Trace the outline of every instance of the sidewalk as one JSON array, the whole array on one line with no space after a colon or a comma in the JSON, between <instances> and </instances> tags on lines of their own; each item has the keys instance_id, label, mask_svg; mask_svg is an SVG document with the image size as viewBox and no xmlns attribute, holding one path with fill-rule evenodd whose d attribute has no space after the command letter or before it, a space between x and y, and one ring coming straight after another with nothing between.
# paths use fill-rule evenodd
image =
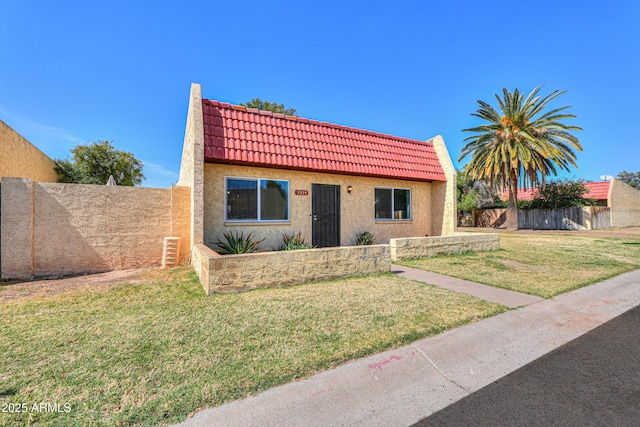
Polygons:
<instances>
[{"instance_id":1,"label":"sidewalk","mask_svg":"<svg viewBox=\"0 0 640 427\"><path fill-rule=\"evenodd\" d=\"M526 306L416 342L410 345L351 362L332 370L320 373L306 380L287 384L266 391L256 396L202 411L180 425L192 427L203 426L310 426L404 426L412 424L487 385L640 304L640 269L600 283L558 296L551 300L529 301ZM464 286L474 288L472 282L457 283L442 275L445 286ZM403 274L421 274L403 267ZM477 285L474 292L480 292L487 286ZM439 281L438 277L430 277L429 282Z\"/></svg>"},{"instance_id":2,"label":"sidewalk","mask_svg":"<svg viewBox=\"0 0 640 427\"><path fill-rule=\"evenodd\" d=\"M392 272L401 276L426 283L433 284L451 290L475 296L484 300L501 304L511 308L516 308L543 301L544 299L536 296L528 295L513 291L493 287L463 280L423 270L408 267L400 265L392 265Z\"/></svg>"}]
</instances>

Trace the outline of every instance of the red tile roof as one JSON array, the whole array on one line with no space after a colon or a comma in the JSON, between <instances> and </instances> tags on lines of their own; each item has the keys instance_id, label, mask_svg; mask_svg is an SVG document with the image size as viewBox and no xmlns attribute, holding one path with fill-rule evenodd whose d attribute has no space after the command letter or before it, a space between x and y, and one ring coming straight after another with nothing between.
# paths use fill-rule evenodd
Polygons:
<instances>
[{"instance_id":1,"label":"red tile roof","mask_svg":"<svg viewBox=\"0 0 640 427\"><path fill-rule=\"evenodd\" d=\"M598 200L608 200L608 193L610 182L586 182L585 186L589 191L583 196L586 198L592 198ZM532 188L526 189L519 188L517 194L519 200L524 200L529 201L533 199L538 193L538 188ZM508 198L508 190L505 194L505 198Z\"/></svg>"},{"instance_id":2,"label":"red tile roof","mask_svg":"<svg viewBox=\"0 0 640 427\"><path fill-rule=\"evenodd\" d=\"M584 195L589 198L593 198L597 200L607 200L610 186L610 182L589 182L585 183L585 187L590 191Z\"/></svg>"},{"instance_id":3,"label":"red tile roof","mask_svg":"<svg viewBox=\"0 0 640 427\"><path fill-rule=\"evenodd\" d=\"M447 181L432 143L391 136L339 125L280 114L204 99L203 103L205 150L205 161L212 163L225 163L344 174L430 181Z\"/></svg>"}]
</instances>

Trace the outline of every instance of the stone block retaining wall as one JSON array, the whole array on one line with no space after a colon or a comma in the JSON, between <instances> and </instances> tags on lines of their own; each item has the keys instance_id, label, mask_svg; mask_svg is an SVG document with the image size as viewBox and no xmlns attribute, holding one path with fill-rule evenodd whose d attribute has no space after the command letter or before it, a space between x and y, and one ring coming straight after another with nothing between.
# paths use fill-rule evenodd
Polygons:
<instances>
[{"instance_id":1,"label":"stone block retaining wall","mask_svg":"<svg viewBox=\"0 0 640 427\"><path fill-rule=\"evenodd\" d=\"M469 251L483 251L496 250L500 248L499 234L485 233L455 233L449 236L429 237L422 237L391 239L390 243L391 249L391 257L395 261L419 258L427 258L442 255L463 253Z\"/></svg>"},{"instance_id":2,"label":"stone block retaining wall","mask_svg":"<svg viewBox=\"0 0 640 427\"><path fill-rule=\"evenodd\" d=\"M192 257L192 262L206 293L242 291L264 287L270 287L303 283L350 276L358 276L381 273L390 271L391 260L389 245L352 246L302 250L263 252L259 253L221 256L204 245L195 245Z\"/></svg>"},{"instance_id":3,"label":"stone block retaining wall","mask_svg":"<svg viewBox=\"0 0 640 427\"><path fill-rule=\"evenodd\" d=\"M303 250L262 252L258 253L237 255L221 255L202 244L194 245L192 253L192 264L207 294L250 290L258 288L288 285L353 276L358 276L381 273L391 271L391 261L473 251L499 250L499 234L460 233L449 236L436 237L391 239L391 245L349 246Z\"/></svg>"}]
</instances>

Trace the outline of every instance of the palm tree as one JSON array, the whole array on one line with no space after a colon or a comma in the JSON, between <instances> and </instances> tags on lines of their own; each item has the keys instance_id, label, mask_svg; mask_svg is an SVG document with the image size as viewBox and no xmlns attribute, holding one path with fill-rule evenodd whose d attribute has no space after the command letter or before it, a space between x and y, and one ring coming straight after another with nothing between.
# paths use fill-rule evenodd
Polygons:
<instances>
[{"instance_id":1,"label":"palm tree","mask_svg":"<svg viewBox=\"0 0 640 427\"><path fill-rule=\"evenodd\" d=\"M506 227L510 229L517 229L517 191L520 180L523 187L544 185L547 175L556 175L558 169L569 170L570 165L577 168L575 150L582 151L578 138L568 132L583 130L579 127L563 124L562 120L577 117L565 112L567 106L544 112L545 108L549 102L566 92L556 90L542 99L538 94L541 89L539 85L527 97L517 89L512 93L504 87L502 98L495 94L500 110L499 112L486 102L478 100L480 108L472 115L480 118L489 123L462 131L475 133L464 140L467 144L462 148L459 161L471 154L471 160L465 170L466 176L476 180L486 180L495 191L509 190Z\"/></svg>"}]
</instances>

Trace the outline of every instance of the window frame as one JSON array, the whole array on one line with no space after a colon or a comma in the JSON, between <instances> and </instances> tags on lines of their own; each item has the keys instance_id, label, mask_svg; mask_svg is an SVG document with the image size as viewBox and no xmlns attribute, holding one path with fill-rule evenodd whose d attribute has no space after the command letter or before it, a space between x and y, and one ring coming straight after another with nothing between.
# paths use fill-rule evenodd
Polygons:
<instances>
[{"instance_id":1,"label":"window frame","mask_svg":"<svg viewBox=\"0 0 640 427\"><path fill-rule=\"evenodd\" d=\"M393 187L389 187L375 186L374 189L374 220L382 222L407 222L412 221L412 212L413 208L412 197L412 188ZM391 190L391 218L375 218L376 211L375 202L375 193L377 189L384 190ZM407 218L394 218L395 208L395 191L397 190L408 191L409 195L409 207L408 211Z\"/></svg>"},{"instance_id":2,"label":"window frame","mask_svg":"<svg viewBox=\"0 0 640 427\"><path fill-rule=\"evenodd\" d=\"M291 222L291 187L290 180L285 179L273 178L246 177L234 176L225 176L224 185L224 219L225 223L277 223L279 224ZM253 181L257 183L256 190L257 194L256 198L257 208L256 206L257 218L255 219L240 219L228 218L228 184L229 180L236 180ZM287 202L287 219L261 219L261 183L264 181L279 181L287 183Z\"/></svg>"}]
</instances>

